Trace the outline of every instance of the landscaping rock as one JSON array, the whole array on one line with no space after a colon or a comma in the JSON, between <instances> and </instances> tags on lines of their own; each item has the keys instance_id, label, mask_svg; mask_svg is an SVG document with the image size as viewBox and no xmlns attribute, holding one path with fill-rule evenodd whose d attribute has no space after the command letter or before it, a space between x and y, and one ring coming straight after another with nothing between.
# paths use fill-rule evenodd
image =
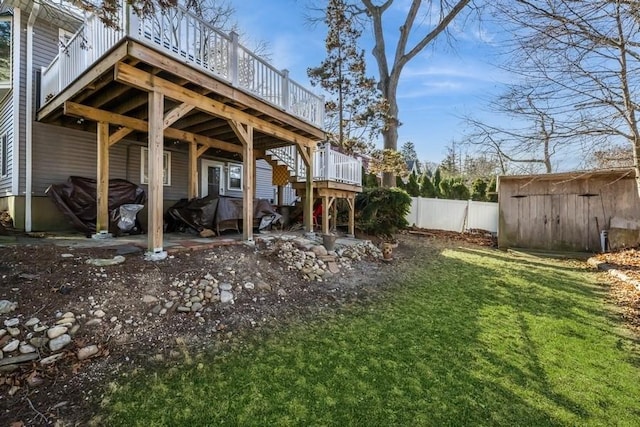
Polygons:
<instances>
[{"instance_id":1,"label":"landscaping rock","mask_svg":"<svg viewBox=\"0 0 640 427\"><path fill-rule=\"evenodd\" d=\"M67 334L63 334L49 341L49 347L51 351L57 351L63 348L67 345L71 343L71 336Z\"/></svg>"},{"instance_id":2,"label":"landscaping rock","mask_svg":"<svg viewBox=\"0 0 640 427\"><path fill-rule=\"evenodd\" d=\"M18 318L12 318L4 321L4 325L7 327L14 327L18 325L19 325L20 322Z\"/></svg>"},{"instance_id":3,"label":"landscaping rock","mask_svg":"<svg viewBox=\"0 0 640 427\"><path fill-rule=\"evenodd\" d=\"M77 354L77 358L80 360L84 360L98 353L99 349L98 349L97 345L89 345L78 350Z\"/></svg>"},{"instance_id":4,"label":"landscaping rock","mask_svg":"<svg viewBox=\"0 0 640 427\"><path fill-rule=\"evenodd\" d=\"M110 266L120 264L124 262L126 260L124 256L118 255L111 259L88 259L85 263L95 266Z\"/></svg>"},{"instance_id":5,"label":"landscaping rock","mask_svg":"<svg viewBox=\"0 0 640 427\"><path fill-rule=\"evenodd\" d=\"M234 298L233 293L228 290L222 290L220 293L220 302L224 304L229 303L234 303Z\"/></svg>"},{"instance_id":6,"label":"landscaping rock","mask_svg":"<svg viewBox=\"0 0 640 427\"><path fill-rule=\"evenodd\" d=\"M48 365L52 364L61 359L65 357L65 353L58 353L42 359L40 362L41 365Z\"/></svg>"},{"instance_id":7,"label":"landscaping rock","mask_svg":"<svg viewBox=\"0 0 640 427\"><path fill-rule=\"evenodd\" d=\"M10 341L2 348L2 351L5 353L9 353L14 351L19 348L18 347L20 343L20 341L15 339Z\"/></svg>"},{"instance_id":8,"label":"landscaping rock","mask_svg":"<svg viewBox=\"0 0 640 427\"><path fill-rule=\"evenodd\" d=\"M50 339L54 339L62 335L67 333L68 329L67 327L63 326L56 326L47 330L47 337Z\"/></svg>"}]
</instances>

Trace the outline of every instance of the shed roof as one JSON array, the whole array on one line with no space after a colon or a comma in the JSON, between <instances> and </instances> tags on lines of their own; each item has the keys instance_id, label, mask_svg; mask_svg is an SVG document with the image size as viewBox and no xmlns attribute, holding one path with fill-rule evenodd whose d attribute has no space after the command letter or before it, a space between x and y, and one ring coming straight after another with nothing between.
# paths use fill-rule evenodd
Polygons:
<instances>
[{"instance_id":1,"label":"shed roof","mask_svg":"<svg viewBox=\"0 0 640 427\"><path fill-rule=\"evenodd\" d=\"M503 183L507 181L518 181L522 180L539 181L552 181L565 180L586 179L596 177L611 177L620 179L625 178L635 178L635 173L633 168L618 168L614 169L605 169L586 171L577 171L557 173L530 175L503 175L499 176L499 181Z\"/></svg>"}]
</instances>

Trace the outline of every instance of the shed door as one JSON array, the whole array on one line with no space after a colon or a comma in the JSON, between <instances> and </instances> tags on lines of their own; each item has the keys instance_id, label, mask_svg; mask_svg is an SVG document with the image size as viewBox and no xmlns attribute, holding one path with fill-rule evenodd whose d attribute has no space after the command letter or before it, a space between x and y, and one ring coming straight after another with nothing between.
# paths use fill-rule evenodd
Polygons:
<instances>
[{"instance_id":1,"label":"shed door","mask_svg":"<svg viewBox=\"0 0 640 427\"><path fill-rule=\"evenodd\" d=\"M518 199L518 241L520 246L525 247L553 250L597 250L598 246L600 229L604 226L602 217L595 220L598 212L597 207L600 202L599 196L587 197L574 194L549 194L545 195L532 195Z\"/></svg>"}]
</instances>

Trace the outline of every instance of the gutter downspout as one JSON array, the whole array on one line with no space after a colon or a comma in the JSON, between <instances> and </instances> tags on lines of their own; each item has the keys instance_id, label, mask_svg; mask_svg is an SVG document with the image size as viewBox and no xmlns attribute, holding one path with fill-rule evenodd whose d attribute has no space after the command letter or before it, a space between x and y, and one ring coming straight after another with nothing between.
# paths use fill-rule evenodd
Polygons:
<instances>
[{"instance_id":1,"label":"gutter downspout","mask_svg":"<svg viewBox=\"0 0 640 427\"><path fill-rule=\"evenodd\" d=\"M40 4L35 1L27 23L26 60L26 107L25 140L26 144L25 153L25 171L26 175L25 190L25 232L32 232L32 189L33 185L32 172L32 158L33 130L34 110L33 71L33 27L40 9Z\"/></svg>"}]
</instances>

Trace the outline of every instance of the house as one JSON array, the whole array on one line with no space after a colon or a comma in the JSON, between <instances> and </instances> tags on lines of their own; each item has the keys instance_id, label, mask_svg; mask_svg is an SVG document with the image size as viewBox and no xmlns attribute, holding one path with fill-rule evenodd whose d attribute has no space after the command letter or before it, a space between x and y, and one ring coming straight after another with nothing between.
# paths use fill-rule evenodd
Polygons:
<instances>
[{"instance_id":1,"label":"house","mask_svg":"<svg viewBox=\"0 0 640 427\"><path fill-rule=\"evenodd\" d=\"M323 199L323 232L329 232L329 209L335 209L335 199L346 198L351 209L349 232L353 234L353 208L355 196L361 189L361 163L318 143L323 141L324 100L290 79L287 72L278 70L239 43L237 34L224 34L180 6L139 18L123 0L117 28L107 28L94 15L85 15L65 0L4 0L0 20L0 97L0 208L10 211L17 227L31 230L54 230L67 224L44 193L49 185L65 181L71 175L97 179L97 236L109 232L108 179L122 178L143 186L147 192L146 222L149 252L163 252L163 213L178 199L200 197L214 192L243 198L243 239L252 240L253 198L268 198L281 205L290 201L285 188L292 187L303 202L305 228L311 232L313 203L318 198Z\"/></svg>"},{"instance_id":2,"label":"house","mask_svg":"<svg viewBox=\"0 0 640 427\"><path fill-rule=\"evenodd\" d=\"M498 180L499 216L498 245L502 248L516 247L548 250L601 251L603 245L602 236L608 232L613 247L625 246L624 240L635 246L639 243L640 215L640 203L634 170L630 168L621 169L558 173L537 175L500 176ZM635 241L624 238L630 234L635 235Z\"/></svg>"},{"instance_id":3,"label":"house","mask_svg":"<svg viewBox=\"0 0 640 427\"><path fill-rule=\"evenodd\" d=\"M410 160L406 161L407 170L409 174L409 175L414 174L417 176L421 175L420 174L419 165L417 160Z\"/></svg>"}]
</instances>

